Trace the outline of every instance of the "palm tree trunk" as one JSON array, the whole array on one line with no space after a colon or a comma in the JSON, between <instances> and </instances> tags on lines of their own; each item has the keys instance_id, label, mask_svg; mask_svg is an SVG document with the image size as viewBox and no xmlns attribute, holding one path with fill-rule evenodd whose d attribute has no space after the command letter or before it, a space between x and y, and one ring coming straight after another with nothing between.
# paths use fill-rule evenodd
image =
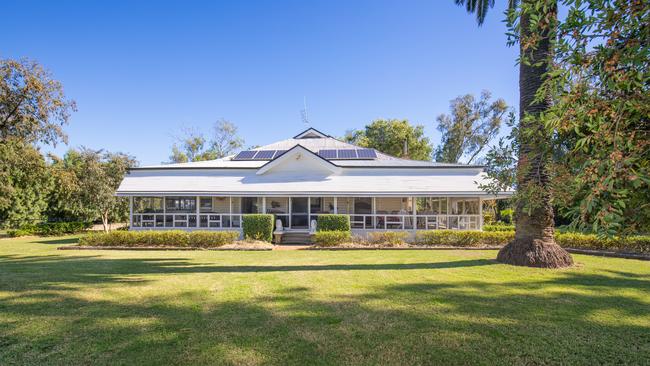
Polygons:
<instances>
[{"instance_id":1,"label":"palm tree trunk","mask_svg":"<svg viewBox=\"0 0 650 366\"><path fill-rule=\"evenodd\" d=\"M532 34L529 28L530 12L523 11L520 20L520 52L521 56L519 85L520 89L519 154L517 169L517 190L526 197L518 200L515 211L516 228L515 239L499 251L497 261L515 265L551 268L565 267L574 264L571 256L554 241L554 218L551 203L546 147L548 143L548 136L539 117L550 105L550 100L535 101L536 95L543 83L552 61L552 48L551 39L554 35L553 29L556 25L557 7L556 2L554 7L546 8L541 17L548 20L548 25ZM534 48L527 42L532 36L539 36ZM536 0L524 0L522 6L529 4Z\"/></svg>"}]
</instances>

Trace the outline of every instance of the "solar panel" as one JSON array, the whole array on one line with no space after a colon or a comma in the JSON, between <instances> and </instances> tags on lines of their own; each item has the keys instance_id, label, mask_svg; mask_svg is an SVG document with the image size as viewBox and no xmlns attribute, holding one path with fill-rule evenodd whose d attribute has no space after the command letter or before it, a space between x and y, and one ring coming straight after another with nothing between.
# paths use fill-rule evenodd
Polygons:
<instances>
[{"instance_id":1,"label":"solar panel","mask_svg":"<svg viewBox=\"0 0 650 366\"><path fill-rule=\"evenodd\" d=\"M259 150L255 156L254 157L255 160L271 160L276 152L276 150Z\"/></svg>"},{"instance_id":2,"label":"solar panel","mask_svg":"<svg viewBox=\"0 0 650 366\"><path fill-rule=\"evenodd\" d=\"M355 149L342 149L338 150L338 158L341 159L356 159L357 157L357 153Z\"/></svg>"},{"instance_id":3,"label":"solar panel","mask_svg":"<svg viewBox=\"0 0 650 366\"><path fill-rule=\"evenodd\" d=\"M288 150L277 150L275 153L274 157L272 158L276 158L285 153Z\"/></svg>"},{"instance_id":4,"label":"solar panel","mask_svg":"<svg viewBox=\"0 0 650 366\"><path fill-rule=\"evenodd\" d=\"M247 151L242 151L235 156L233 160L243 160L252 159L253 157L257 152L258 151L250 150L245 150Z\"/></svg>"},{"instance_id":5,"label":"solar panel","mask_svg":"<svg viewBox=\"0 0 650 366\"><path fill-rule=\"evenodd\" d=\"M327 150L320 150L318 155L325 159L335 159L337 156L337 150L329 149L325 149Z\"/></svg>"},{"instance_id":6,"label":"solar panel","mask_svg":"<svg viewBox=\"0 0 650 366\"><path fill-rule=\"evenodd\" d=\"M373 149L358 149L357 152L358 158L363 159L373 159L377 158L377 155L375 150Z\"/></svg>"}]
</instances>

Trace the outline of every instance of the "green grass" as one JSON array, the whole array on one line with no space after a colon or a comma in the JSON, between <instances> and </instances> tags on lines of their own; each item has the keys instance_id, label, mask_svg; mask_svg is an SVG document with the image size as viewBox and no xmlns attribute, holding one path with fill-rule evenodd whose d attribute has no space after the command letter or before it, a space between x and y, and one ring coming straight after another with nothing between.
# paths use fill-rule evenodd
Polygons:
<instances>
[{"instance_id":1,"label":"green grass","mask_svg":"<svg viewBox=\"0 0 650 366\"><path fill-rule=\"evenodd\" d=\"M495 251L278 251L274 252L76 251L56 251L57 246L75 242L75 237L0 239L0 364L98 364L102 365L177 364L395 364L650 364L650 262L574 255L578 265L570 270L547 270L513 267L495 263Z\"/></svg>"}]
</instances>

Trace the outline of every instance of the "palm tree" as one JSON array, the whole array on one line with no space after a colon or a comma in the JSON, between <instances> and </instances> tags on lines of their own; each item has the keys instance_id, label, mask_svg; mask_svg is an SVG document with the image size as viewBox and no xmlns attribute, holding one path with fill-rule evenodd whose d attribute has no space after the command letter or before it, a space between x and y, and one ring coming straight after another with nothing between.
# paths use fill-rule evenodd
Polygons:
<instances>
[{"instance_id":1,"label":"palm tree","mask_svg":"<svg viewBox=\"0 0 650 366\"><path fill-rule=\"evenodd\" d=\"M516 0L509 0L509 6L511 10L519 9L520 62L519 79L520 98L519 107L519 131L518 135L519 153L517 167L517 190L526 199L518 199L515 211L516 231L514 240L499 251L496 259L501 262L514 265L553 268L567 267L573 264L572 257L554 241L554 217L550 201L549 174L546 156L548 137L539 115L550 107L550 98L535 98L544 82L552 63L553 51L552 41L557 25L557 0L522 0L521 4ZM494 6L495 0L455 0L457 5L465 6L468 12L476 14L478 25L482 24L489 9ZM531 30L531 19L540 19L538 23Z\"/></svg>"}]
</instances>

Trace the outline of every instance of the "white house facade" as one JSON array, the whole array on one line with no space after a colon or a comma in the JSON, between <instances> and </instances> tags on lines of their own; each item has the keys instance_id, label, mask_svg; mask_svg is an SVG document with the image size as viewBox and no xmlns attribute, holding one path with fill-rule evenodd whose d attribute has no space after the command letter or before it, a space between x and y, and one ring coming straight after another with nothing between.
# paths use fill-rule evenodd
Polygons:
<instances>
[{"instance_id":1,"label":"white house facade","mask_svg":"<svg viewBox=\"0 0 650 366\"><path fill-rule=\"evenodd\" d=\"M132 169L122 182L116 194L130 198L130 230L182 229L187 230L241 230L242 215L253 213L271 213L281 222L282 230L288 232L309 232L319 214L336 213L350 215L353 232L360 234L376 230L406 230L410 231L440 229L463 230L480 230L482 226L482 201L508 197L511 193L506 192L496 196L483 191L477 186L486 179L482 166L474 165L450 164L402 159L340 141L315 129L311 128L292 138L216 160L142 167Z\"/></svg>"}]
</instances>

